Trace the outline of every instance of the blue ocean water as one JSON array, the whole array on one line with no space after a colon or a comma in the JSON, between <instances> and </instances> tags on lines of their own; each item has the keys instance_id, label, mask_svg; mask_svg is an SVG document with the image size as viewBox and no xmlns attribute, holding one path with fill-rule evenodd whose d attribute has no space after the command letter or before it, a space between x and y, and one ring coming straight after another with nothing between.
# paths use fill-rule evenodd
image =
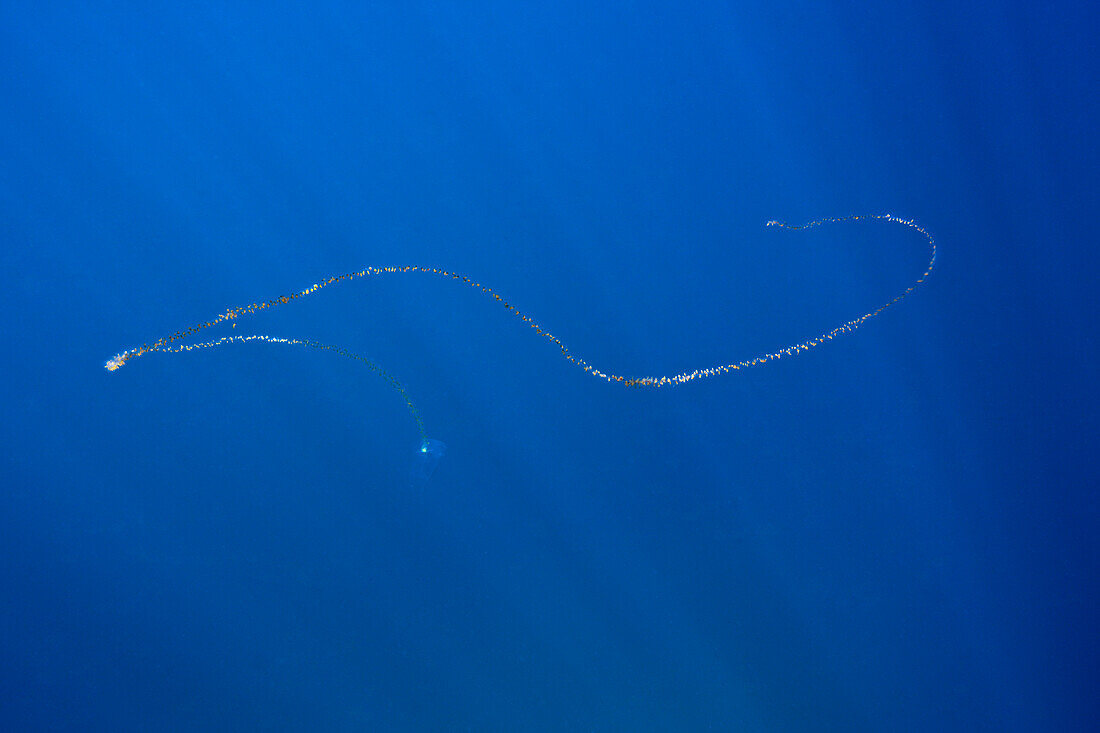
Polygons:
<instances>
[{"instance_id":1,"label":"blue ocean water","mask_svg":"<svg viewBox=\"0 0 1100 733\"><path fill-rule=\"evenodd\" d=\"M0 10L0 207L4 368L0 516L0 722L2 730L683 730L1088 730L1098 712L1096 384L1097 10L1087 3L693 3L510 3L5 3ZM888 300L919 276L928 255L919 235L874 221L785 234L763 225L872 212L915 218L938 237L940 262L925 286L862 328L795 358L673 388L629 389L588 376L496 304L459 283L409 274L352 281L191 338L258 333L338 344L377 363L402 384L445 452L427 481L409 481L420 437L400 394L359 363L317 351L251 342L180 354L147 354L109 374L105 360L240 306L296 292L326 277L372 266L430 264L483 281L598 368L626 375L669 374L753 357L819 334Z\"/></svg>"}]
</instances>

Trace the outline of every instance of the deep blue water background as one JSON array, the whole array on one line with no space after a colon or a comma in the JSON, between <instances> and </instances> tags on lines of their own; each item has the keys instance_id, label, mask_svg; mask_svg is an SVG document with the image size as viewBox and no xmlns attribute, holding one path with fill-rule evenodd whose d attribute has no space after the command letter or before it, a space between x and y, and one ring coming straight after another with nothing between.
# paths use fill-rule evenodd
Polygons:
<instances>
[{"instance_id":1,"label":"deep blue water background","mask_svg":"<svg viewBox=\"0 0 1100 733\"><path fill-rule=\"evenodd\" d=\"M0 207L4 381L0 510L0 729L27 730L1082 730L1098 717L1096 421L1097 11L1082 4L891 3L889 11L845 3L520 3L463 4L4 3L0 17ZM295 291L325 276L373 265L428 263L468 273L498 290L598 367L631 375L668 373L750 357L821 332L892 297L922 271L925 243L905 228L874 222L785 235L762 224L877 211L916 218L938 236L940 267L918 293L856 333L795 359L671 390L632 391L587 377L493 303L462 286L415 275L352 283L242 322L236 331L315 338L370 356L403 382L447 453L429 485L407 485L417 434L399 396L359 364L307 350L252 344L174 356L149 355L107 374L104 359L235 306Z\"/></svg>"}]
</instances>

